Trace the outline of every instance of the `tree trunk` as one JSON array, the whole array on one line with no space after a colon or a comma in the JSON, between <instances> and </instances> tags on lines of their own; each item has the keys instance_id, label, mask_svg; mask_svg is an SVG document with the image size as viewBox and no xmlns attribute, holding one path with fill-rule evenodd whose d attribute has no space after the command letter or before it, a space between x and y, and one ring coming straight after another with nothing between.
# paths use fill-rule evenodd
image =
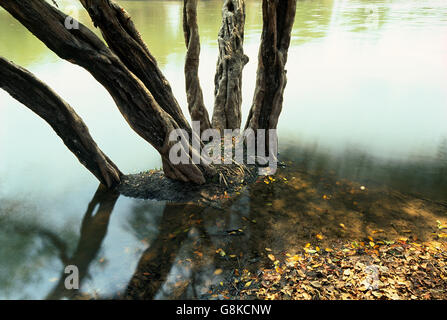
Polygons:
<instances>
[{"instance_id":1,"label":"tree trunk","mask_svg":"<svg viewBox=\"0 0 447 320\"><path fill-rule=\"evenodd\" d=\"M215 78L215 102L212 123L213 127L222 131L225 129L238 129L241 125L242 83L242 72L245 65L248 61L248 57L244 53L243 48L245 17L245 4L243 0L226 0L222 10L222 25L218 35L219 56L218 59Z\"/></svg>"},{"instance_id":2,"label":"tree trunk","mask_svg":"<svg viewBox=\"0 0 447 320\"><path fill-rule=\"evenodd\" d=\"M205 182L205 173L212 173L212 169L204 164L194 165L190 160L188 164L173 165L169 160L169 152L175 142L169 141L169 134L175 129L184 129L166 112L162 109L152 95L144 85L100 39L86 27L80 23L78 29L66 29L65 24L67 16L43 0L30 0L24 1L2 0L0 4L53 51L62 58L81 66L91 73L110 93L123 116L135 132L157 149L161 155L164 165L168 166L165 171L166 176L173 179L201 184ZM189 155L191 150L184 150Z\"/></svg>"},{"instance_id":3,"label":"tree trunk","mask_svg":"<svg viewBox=\"0 0 447 320\"><path fill-rule=\"evenodd\" d=\"M28 71L0 57L0 86L12 96L30 109L46 121L55 131L65 144L74 154L82 164L98 178L98 180L109 188L114 187L119 184L122 174L115 164L101 151L91 136L87 127L83 121L69 105L52 90Z\"/></svg>"},{"instance_id":4,"label":"tree trunk","mask_svg":"<svg viewBox=\"0 0 447 320\"><path fill-rule=\"evenodd\" d=\"M200 121L200 130L201 132L212 127L211 126L208 113L204 104L202 91L198 74L199 67L200 45L199 31L197 21L197 0L184 0L183 15L183 28L187 50L185 64L185 77L188 106L192 121Z\"/></svg>"},{"instance_id":5,"label":"tree trunk","mask_svg":"<svg viewBox=\"0 0 447 320\"><path fill-rule=\"evenodd\" d=\"M99 27L105 40L113 52L117 55L127 68L139 78L151 93L159 106L173 118L181 128L183 128L190 132L190 126L183 114L179 105L173 94L169 83L160 70L155 59L142 39L140 34L135 27L131 18L124 9L117 4L110 0L79 0L88 12L95 26Z\"/></svg>"},{"instance_id":6,"label":"tree trunk","mask_svg":"<svg viewBox=\"0 0 447 320\"><path fill-rule=\"evenodd\" d=\"M245 128L258 129L276 129L278 120L282 107L284 90L287 82L285 66L287 61L288 49L290 44L291 34L295 16L296 8L296 0L263 0L263 28L260 48L255 92L253 102Z\"/></svg>"}]
</instances>

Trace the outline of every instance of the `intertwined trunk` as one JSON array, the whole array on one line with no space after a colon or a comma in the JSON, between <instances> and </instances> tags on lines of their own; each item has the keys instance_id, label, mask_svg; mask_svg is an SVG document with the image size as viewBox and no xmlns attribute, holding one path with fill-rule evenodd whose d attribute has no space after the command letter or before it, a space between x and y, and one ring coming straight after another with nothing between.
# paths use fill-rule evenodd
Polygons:
<instances>
[{"instance_id":1,"label":"intertwined trunk","mask_svg":"<svg viewBox=\"0 0 447 320\"><path fill-rule=\"evenodd\" d=\"M226 0L222 10L222 24L218 36L218 40L219 54L215 79L215 101L212 122L213 127L222 131L225 129L239 129L241 125L242 84L242 72L244 67L248 61L248 57L244 53L243 49L245 18L245 4L243 0Z\"/></svg>"},{"instance_id":2,"label":"intertwined trunk","mask_svg":"<svg viewBox=\"0 0 447 320\"><path fill-rule=\"evenodd\" d=\"M74 21L45 0L0 0L0 6L5 9L60 57L84 68L109 92L123 116L133 130L152 145L161 155L165 175L169 178L203 185L207 178L216 176L216 169L204 160L190 144L197 138L186 120L167 80L164 76L129 16L119 5L110 0L80 0L94 23L101 31L106 44L85 26L77 22L68 27L66 21ZM245 19L245 4L243 0L225 0L222 11L222 25L218 35L219 52L215 80L215 102L211 124L203 100L203 96L198 75L200 48L200 43L197 19L197 0L184 0L183 23L187 51L185 63L186 90L189 111L193 120L200 121L202 131L212 127L220 130L241 128L242 72L248 59L243 50ZM0 86L48 122L76 156L102 183L111 188L120 183L122 174L113 163L97 146L91 137L86 126L72 108L49 88L27 71L1 58L0 63ZM255 93L246 128L257 129L275 129L281 111L286 78L285 67L295 13L296 0L263 0L263 26ZM188 161L176 164L170 161L170 154L174 145L181 148L183 155L187 155ZM185 145L169 139L170 133L181 128ZM199 159L199 163L193 163L192 158Z\"/></svg>"},{"instance_id":3,"label":"intertwined trunk","mask_svg":"<svg viewBox=\"0 0 447 320\"><path fill-rule=\"evenodd\" d=\"M201 184L205 182L205 174L210 171L204 164L196 165L192 163L174 165L169 160L169 151L175 143L169 140L169 134L176 129L186 129L178 124L170 114L163 110L146 87L102 41L91 31L79 22L79 29L66 29L65 24L67 16L43 0L30 0L24 1L2 0L0 4L53 51L62 58L79 65L91 73L108 91L113 98L120 111L133 130L157 149L162 158L166 175L171 178ZM185 150L186 155L192 150Z\"/></svg>"},{"instance_id":4,"label":"intertwined trunk","mask_svg":"<svg viewBox=\"0 0 447 320\"><path fill-rule=\"evenodd\" d=\"M189 130L190 126L183 114L179 105L173 94L169 83L158 67L155 59L142 39L140 34L135 27L131 18L124 9L112 1L108 0L79 0L88 12L95 26L99 28L110 49L117 55L125 66L142 81L160 107L173 118L179 127Z\"/></svg>"},{"instance_id":5,"label":"intertwined trunk","mask_svg":"<svg viewBox=\"0 0 447 320\"><path fill-rule=\"evenodd\" d=\"M105 185L110 188L114 187L119 184L122 174L115 164L101 151L91 136L87 127L83 121L69 105L45 84L28 71L0 57L0 87L6 91L12 96L30 109L46 121L85 167L90 171Z\"/></svg>"},{"instance_id":6,"label":"intertwined trunk","mask_svg":"<svg viewBox=\"0 0 447 320\"><path fill-rule=\"evenodd\" d=\"M296 0L263 0L263 28L258 58L258 66L255 92L252 106L246 124L246 128L257 129L276 129L283 102L283 95L287 80L285 67L291 38L291 33L295 17L296 7Z\"/></svg>"},{"instance_id":7,"label":"intertwined trunk","mask_svg":"<svg viewBox=\"0 0 447 320\"><path fill-rule=\"evenodd\" d=\"M192 121L200 121L200 130L202 131L211 128L211 125L208 113L204 104L202 91L198 74L199 67L200 47L200 42L199 31L197 21L197 0L184 0L183 15L183 26L185 41L187 49L185 64L185 78L188 107Z\"/></svg>"}]
</instances>

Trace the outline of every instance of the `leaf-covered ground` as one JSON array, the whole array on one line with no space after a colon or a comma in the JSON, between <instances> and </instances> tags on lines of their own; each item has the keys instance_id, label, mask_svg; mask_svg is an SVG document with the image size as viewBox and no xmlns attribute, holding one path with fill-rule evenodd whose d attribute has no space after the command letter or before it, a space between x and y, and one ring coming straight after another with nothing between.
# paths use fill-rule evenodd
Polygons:
<instances>
[{"instance_id":1,"label":"leaf-covered ground","mask_svg":"<svg viewBox=\"0 0 447 320\"><path fill-rule=\"evenodd\" d=\"M258 260L255 264L243 263L215 287L212 297L220 299L416 299L447 299L447 244L446 207L444 202L433 201L379 187L368 187L348 181L338 181L329 175L315 177L286 170L274 177L268 177L258 180L258 189L273 188L274 197L266 193L266 201L252 202L251 209L257 213L257 224L263 224L258 231ZM223 247L229 254L232 248ZM241 252L238 257L242 257L247 252Z\"/></svg>"},{"instance_id":2,"label":"leaf-covered ground","mask_svg":"<svg viewBox=\"0 0 447 320\"><path fill-rule=\"evenodd\" d=\"M271 260L270 267L253 274L246 270L235 270L231 285L221 283L221 287L230 287L220 292L221 296L242 299L344 299L447 299L447 243L435 241L428 243L418 243L406 238L402 238L397 241L376 240L371 238L365 241L348 243L330 248L323 248L306 245L301 253L293 255L288 253L273 253L270 248L265 248L267 257Z\"/></svg>"},{"instance_id":3,"label":"leaf-covered ground","mask_svg":"<svg viewBox=\"0 0 447 320\"><path fill-rule=\"evenodd\" d=\"M274 176L258 177L255 182L231 193L220 195L223 200L221 208L207 203L183 205L179 204L166 205L158 229L158 236L143 254L137 269L126 291L126 298L139 299L167 298L172 299L429 299L447 299L446 268L447 204L443 195L435 196L426 190L446 190L424 176L422 180L406 179L393 179L390 186L385 178L375 180L361 175L350 178L322 167L311 170L306 166L288 162ZM144 202L138 212L144 213L153 211L149 203ZM146 220L139 220L134 223L146 232Z\"/></svg>"}]
</instances>

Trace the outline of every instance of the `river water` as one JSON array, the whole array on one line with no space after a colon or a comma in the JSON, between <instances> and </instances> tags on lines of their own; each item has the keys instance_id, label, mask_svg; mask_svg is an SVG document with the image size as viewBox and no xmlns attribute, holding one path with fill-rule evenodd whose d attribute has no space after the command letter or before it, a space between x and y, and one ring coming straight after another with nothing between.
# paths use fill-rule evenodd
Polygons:
<instances>
[{"instance_id":1,"label":"river water","mask_svg":"<svg viewBox=\"0 0 447 320\"><path fill-rule=\"evenodd\" d=\"M288 175L298 172L329 172L336 179L351 179L355 183L394 188L439 200L446 200L447 146L447 4L444 0L375 0L299 0L287 67L288 83L284 98L284 107L278 124L281 153L294 169ZM1 90L0 104L0 299L19 298L71 297L59 287L64 266L70 262L82 265L85 270L81 291L88 296L113 297L122 294L133 276L140 273L157 282L146 269L154 269L162 281L143 297L156 298L183 297L201 297L220 279L213 274L217 263L211 253L230 243L219 232L240 228L245 221L258 219L247 240L259 241L267 224L260 221L263 217L276 226L269 237L285 238L275 244L280 250L293 245L285 240L299 232L307 233L306 225L290 229L285 222L301 218L302 206L293 204L298 195L286 194L288 189L245 191L230 208L222 211L118 197L99 191L96 179L82 167L45 122ZM160 167L161 161L156 151L129 128L108 94L85 70L60 59L2 9L0 9L0 55L32 71L72 105L88 126L93 137L105 153L127 174ZM179 102L187 115L183 70L185 51L181 19L183 1L118 1L130 14L170 83ZM213 102L213 82L217 52L216 36L220 26L220 9L222 1L199 1L198 17L202 44L200 75L206 105L211 113ZM248 0L245 34L245 51L250 59L243 73L243 120L247 116L254 90L258 46L262 26L260 1ZM58 1L62 9L93 28L86 14L76 1ZM288 214L270 221L264 214L274 215L282 209ZM199 257L202 261L186 268L182 263ZM259 202L277 209L262 213ZM83 219L89 227L81 229ZM305 184L302 179L293 186Z\"/></svg>"}]
</instances>

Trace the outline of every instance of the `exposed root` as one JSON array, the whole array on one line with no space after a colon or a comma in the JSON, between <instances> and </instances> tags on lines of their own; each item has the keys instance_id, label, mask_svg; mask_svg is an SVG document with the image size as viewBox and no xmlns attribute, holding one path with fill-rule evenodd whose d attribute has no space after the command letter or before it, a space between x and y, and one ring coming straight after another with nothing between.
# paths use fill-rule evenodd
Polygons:
<instances>
[{"instance_id":1,"label":"exposed root","mask_svg":"<svg viewBox=\"0 0 447 320\"><path fill-rule=\"evenodd\" d=\"M258 171L256 166L232 165L220 165L215 167L218 173L215 179L200 185L196 185L174 180L167 178L162 170L153 170L124 176L118 190L123 195L136 198L173 201L174 202L184 202L199 201L208 203L212 203L219 206L220 202L231 197L232 194L240 191L247 185L256 180Z\"/></svg>"}]
</instances>

